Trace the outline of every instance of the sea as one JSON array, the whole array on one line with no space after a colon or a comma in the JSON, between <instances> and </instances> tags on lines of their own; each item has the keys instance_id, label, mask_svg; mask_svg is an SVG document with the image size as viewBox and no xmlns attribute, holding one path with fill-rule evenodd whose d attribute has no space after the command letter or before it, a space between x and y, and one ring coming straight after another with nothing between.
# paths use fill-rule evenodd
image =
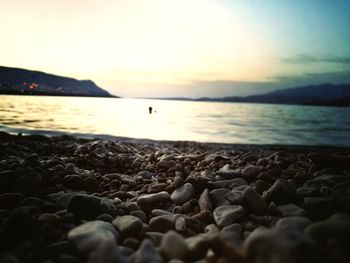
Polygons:
<instances>
[{"instance_id":1,"label":"sea","mask_svg":"<svg viewBox=\"0 0 350 263\"><path fill-rule=\"evenodd\" d=\"M191 141L242 144L314 145L350 146L350 107L332 107L239 103L205 102L120 98L65 97L43 96L22 96L0 95L0 130L11 133L56 135L67 134L84 137L121 137L156 140ZM149 107L152 107L152 114L149 113Z\"/></svg>"}]
</instances>

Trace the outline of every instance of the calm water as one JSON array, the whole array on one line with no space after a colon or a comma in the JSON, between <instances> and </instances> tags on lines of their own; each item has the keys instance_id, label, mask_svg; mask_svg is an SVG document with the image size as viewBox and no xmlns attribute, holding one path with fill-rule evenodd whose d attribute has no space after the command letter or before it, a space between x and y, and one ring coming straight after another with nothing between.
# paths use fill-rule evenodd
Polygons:
<instances>
[{"instance_id":1,"label":"calm water","mask_svg":"<svg viewBox=\"0 0 350 263\"><path fill-rule=\"evenodd\" d=\"M328 145L350 146L350 108L343 108L258 104L219 103L133 99L97 98L54 97L34 96L0 96L0 130L11 132L31 132L39 130L45 132L56 131L74 133L100 134L117 136L163 140L190 140L208 142L236 143L251 144L285 144ZM156 112L152 114L147 113L149 105L153 107Z\"/></svg>"}]
</instances>

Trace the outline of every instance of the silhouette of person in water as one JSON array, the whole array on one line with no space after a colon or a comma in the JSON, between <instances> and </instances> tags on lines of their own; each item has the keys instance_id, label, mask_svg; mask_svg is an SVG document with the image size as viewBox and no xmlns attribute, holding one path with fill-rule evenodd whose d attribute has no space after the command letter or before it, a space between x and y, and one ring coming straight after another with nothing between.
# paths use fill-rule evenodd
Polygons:
<instances>
[{"instance_id":1,"label":"silhouette of person in water","mask_svg":"<svg viewBox=\"0 0 350 263\"><path fill-rule=\"evenodd\" d=\"M151 106L149 108L149 114L152 114L152 110L153 110Z\"/></svg>"}]
</instances>

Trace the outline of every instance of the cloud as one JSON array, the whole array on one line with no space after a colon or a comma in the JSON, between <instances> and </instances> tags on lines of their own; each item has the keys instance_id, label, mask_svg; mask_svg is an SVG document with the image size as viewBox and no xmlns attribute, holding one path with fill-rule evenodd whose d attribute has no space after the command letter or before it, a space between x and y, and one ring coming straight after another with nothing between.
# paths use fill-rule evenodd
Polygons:
<instances>
[{"instance_id":1,"label":"cloud","mask_svg":"<svg viewBox=\"0 0 350 263\"><path fill-rule=\"evenodd\" d=\"M281 61L287 63L327 63L346 64L350 64L350 56L344 56L328 55L316 56L308 54L300 54L294 57L285 58L281 58Z\"/></svg>"}]
</instances>

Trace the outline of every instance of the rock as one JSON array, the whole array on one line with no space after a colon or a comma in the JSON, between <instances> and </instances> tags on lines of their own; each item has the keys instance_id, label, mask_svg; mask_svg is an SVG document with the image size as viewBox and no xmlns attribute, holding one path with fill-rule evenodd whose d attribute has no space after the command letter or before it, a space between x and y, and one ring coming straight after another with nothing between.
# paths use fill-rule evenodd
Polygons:
<instances>
[{"instance_id":1,"label":"rock","mask_svg":"<svg viewBox=\"0 0 350 263\"><path fill-rule=\"evenodd\" d=\"M237 188L232 191L225 194L225 198L231 203L229 204L236 205L243 205L244 202L242 192L240 191L236 191Z\"/></svg>"},{"instance_id":2,"label":"rock","mask_svg":"<svg viewBox=\"0 0 350 263\"><path fill-rule=\"evenodd\" d=\"M165 235L162 240L159 249L161 254L167 259L180 259L185 260L189 252L189 249L185 240L183 237L174 231L170 231L165 234Z\"/></svg>"},{"instance_id":3,"label":"rock","mask_svg":"<svg viewBox=\"0 0 350 263\"><path fill-rule=\"evenodd\" d=\"M236 223L229 225L223 228L222 231L225 232L232 232L236 233L239 238L242 234L242 226L240 224Z\"/></svg>"},{"instance_id":4,"label":"rock","mask_svg":"<svg viewBox=\"0 0 350 263\"><path fill-rule=\"evenodd\" d=\"M275 182L263 195L264 200L268 202L272 201L278 205L286 204L294 202L296 197L296 190L294 186L292 185L287 181L283 179L279 179L275 181Z\"/></svg>"},{"instance_id":5,"label":"rock","mask_svg":"<svg viewBox=\"0 0 350 263\"><path fill-rule=\"evenodd\" d=\"M266 204L264 200L262 198L253 188L249 187L248 187L243 190L243 195L242 193L243 199L248 206L250 211L254 212L253 213L258 215L263 213L264 212L266 208Z\"/></svg>"},{"instance_id":6,"label":"rock","mask_svg":"<svg viewBox=\"0 0 350 263\"><path fill-rule=\"evenodd\" d=\"M125 259L119 251L115 239L116 241L117 234L112 224L106 222L100 221L91 221L83 224L75 228L68 233L68 239L78 250L87 260L90 263L107 263L118 262L123 263L127 261Z\"/></svg>"},{"instance_id":7,"label":"rock","mask_svg":"<svg viewBox=\"0 0 350 263\"><path fill-rule=\"evenodd\" d=\"M125 215L123 216L118 216L113 220L113 224L120 232L123 237L126 237L131 236L136 237L140 236L142 228L143 225L141 220L137 217L130 215Z\"/></svg>"},{"instance_id":8,"label":"rock","mask_svg":"<svg viewBox=\"0 0 350 263\"><path fill-rule=\"evenodd\" d=\"M187 256L187 259L193 261L201 259L205 257L207 253L209 246L210 241L209 240L207 236L202 234L199 234L199 235L192 237L186 239L187 246L189 250L189 252Z\"/></svg>"},{"instance_id":9,"label":"rock","mask_svg":"<svg viewBox=\"0 0 350 263\"><path fill-rule=\"evenodd\" d=\"M14 190L17 192L27 195L32 193L39 189L41 185L42 180L41 175L35 172L31 172L20 177L15 181L14 186Z\"/></svg>"},{"instance_id":10,"label":"rock","mask_svg":"<svg viewBox=\"0 0 350 263\"><path fill-rule=\"evenodd\" d=\"M269 159L267 158L260 158L257 162L257 164L256 162L257 166L267 166L269 163Z\"/></svg>"},{"instance_id":11,"label":"rock","mask_svg":"<svg viewBox=\"0 0 350 263\"><path fill-rule=\"evenodd\" d=\"M169 193L162 191L162 192L151 194L147 194L142 196L137 199L137 204L142 207L142 206L146 206L159 205L159 203L167 202L171 200L170 197Z\"/></svg>"},{"instance_id":12,"label":"rock","mask_svg":"<svg viewBox=\"0 0 350 263\"><path fill-rule=\"evenodd\" d=\"M148 239L144 239L139 249L135 258L134 263L163 263L163 259L162 258L158 252L153 242Z\"/></svg>"},{"instance_id":13,"label":"rock","mask_svg":"<svg viewBox=\"0 0 350 263\"><path fill-rule=\"evenodd\" d=\"M55 214L49 213L45 213L41 214L38 218L38 221L42 223L48 223L57 224L61 222L61 217Z\"/></svg>"},{"instance_id":14,"label":"rock","mask_svg":"<svg viewBox=\"0 0 350 263\"><path fill-rule=\"evenodd\" d=\"M214 219L217 225L221 228L222 228L238 221L244 216L244 211L242 206L238 205L233 205L231 206L221 206L215 209L213 213Z\"/></svg>"},{"instance_id":15,"label":"rock","mask_svg":"<svg viewBox=\"0 0 350 263\"><path fill-rule=\"evenodd\" d=\"M124 238L124 239L122 243L123 246L131 248L134 250L137 250L140 244L140 242L137 238L131 237L128 237Z\"/></svg>"},{"instance_id":16,"label":"rock","mask_svg":"<svg viewBox=\"0 0 350 263\"><path fill-rule=\"evenodd\" d=\"M308 226L311 222L311 220L305 217L295 216L292 216L288 217L282 218L277 221L276 226L278 228L290 229L294 229L299 231L303 231L307 225Z\"/></svg>"},{"instance_id":17,"label":"rock","mask_svg":"<svg viewBox=\"0 0 350 263\"><path fill-rule=\"evenodd\" d=\"M139 176L143 178L144 179L151 179L154 175L155 177L155 174L147 170L143 171L140 171L139 174L138 172L136 176Z\"/></svg>"},{"instance_id":18,"label":"rock","mask_svg":"<svg viewBox=\"0 0 350 263\"><path fill-rule=\"evenodd\" d=\"M281 213L283 217L294 216L306 216L307 214L305 210L298 206L292 203L290 204L288 204L277 206L277 211L278 209Z\"/></svg>"},{"instance_id":19,"label":"rock","mask_svg":"<svg viewBox=\"0 0 350 263\"><path fill-rule=\"evenodd\" d=\"M201 211L210 211L212 210L212 206L209 195L208 189L205 189L201 194L198 200L198 203Z\"/></svg>"},{"instance_id":20,"label":"rock","mask_svg":"<svg viewBox=\"0 0 350 263\"><path fill-rule=\"evenodd\" d=\"M78 220L94 220L100 213L100 206L101 198L96 197L94 196L82 194L77 194L72 197L69 203L68 207L68 211L74 214L75 219Z\"/></svg>"},{"instance_id":21,"label":"rock","mask_svg":"<svg viewBox=\"0 0 350 263\"><path fill-rule=\"evenodd\" d=\"M149 224L149 230L153 232L158 232L165 233L170 230L173 230L175 227L176 217L173 215L159 215L161 216L157 216L150 219Z\"/></svg>"},{"instance_id":22,"label":"rock","mask_svg":"<svg viewBox=\"0 0 350 263\"><path fill-rule=\"evenodd\" d=\"M181 216L182 217L179 217L176 219L175 226L176 231L182 233L180 232L184 232L186 229L186 222L185 218Z\"/></svg>"},{"instance_id":23,"label":"rock","mask_svg":"<svg viewBox=\"0 0 350 263\"><path fill-rule=\"evenodd\" d=\"M218 188L220 189L215 189L211 191L210 192L210 198L213 208L215 208L221 206L229 205L231 204L229 200L227 198L226 200L226 195L231 193L231 191L227 189L223 188Z\"/></svg>"},{"instance_id":24,"label":"rock","mask_svg":"<svg viewBox=\"0 0 350 263\"><path fill-rule=\"evenodd\" d=\"M147 220L147 216L145 212L141 210L133 210L135 211L131 211L130 214L131 215L135 216L139 218L140 218L141 221L145 223Z\"/></svg>"},{"instance_id":25,"label":"rock","mask_svg":"<svg viewBox=\"0 0 350 263\"><path fill-rule=\"evenodd\" d=\"M95 219L98 220L108 222L112 223L111 222L113 221L113 217L111 215L107 214L101 214Z\"/></svg>"},{"instance_id":26,"label":"rock","mask_svg":"<svg viewBox=\"0 0 350 263\"><path fill-rule=\"evenodd\" d=\"M255 178L261 171L259 167L253 165L249 165L243 169L242 172L242 177L249 180L255 179Z\"/></svg>"},{"instance_id":27,"label":"rock","mask_svg":"<svg viewBox=\"0 0 350 263\"><path fill-rule=\"evenodd\" d=\"M275 228L271 229L257 228L247 238L244 243L244 252L247 262L275 262L298 263L302 262L309 263L327 262L320 248L316 243L299 231Z\"/></svg>"},{"instance_id":28,"label":"rock","mask_svg":"<svg viewBox=\"0 0 350 263\"><path fill-rule=\"evenodd\" d=\"M24 199L24 195L19 193L4 193L0 195L0 207L4 209L8 209L13 208L13 207Z\"/></svg>"},{"instance_id":29,"label":"rock","mask_svg":"<svg viewBox=\"0 0 350 263\"><path fill-rule=\"evenodd\" d=\"M229 165L226 165L218 171L218 174L222 177L228 179L236 178L240 176L241 174L240 169L230 169Z\"/></svg>"},{"instance_id":30,"label":"rock","mask_svg":"<svg viewBox=\"0 0 350 263\"><path fill-rule=\"evenodd\" d=\"M313 223L309 225L305 228L305 233L320 242L326 244L328 240L335 239L344 244L350 245L350 214L344 214L338 213L330 217L326 220ZM350 253L349 249L347 253Z\"/></svg>"},{"instance_id":31,"label":"rock","mask_svg":"<svg viewBox=\"0 0 350 263\"><path fill-rule=\"evenodd\" d=\"M247 185L247 183L244 179L240 178L235 178L233 179L223 180L215 181L214 184L215 188L223 188L232 189L238 186L245 185Z\"/></svg>"},{"instance_id":32,"label":"rock","mask_svg":"<svg viewBox=\"0 0 350 263\"><path fill-rule=\"evenodd\" d=\"M174 203L180 205L188 201L193 198L195 193L192 184L188 183L185 183L185 184L175 190L171 195L171 199L172 199Z\"/></svg>"}]
</instances>

